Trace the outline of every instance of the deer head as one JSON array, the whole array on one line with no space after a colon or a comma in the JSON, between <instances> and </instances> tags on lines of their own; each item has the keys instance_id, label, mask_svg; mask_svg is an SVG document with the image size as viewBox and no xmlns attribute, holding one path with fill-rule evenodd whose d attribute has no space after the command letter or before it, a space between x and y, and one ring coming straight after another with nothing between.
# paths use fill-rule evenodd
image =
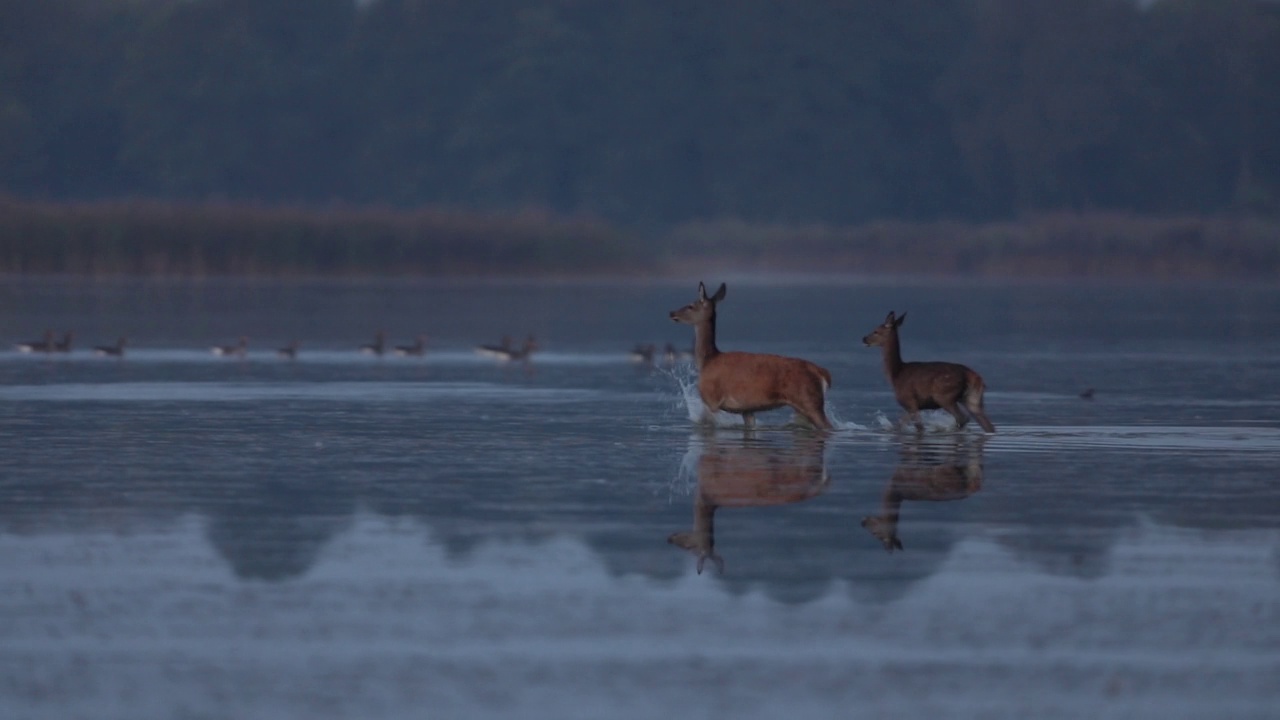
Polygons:
<instances>
[{"instance_id":1,"label":"deer head","mask_svg":"<svg viewBox=\"0 0 1280 720\"><path fill-rule=\"evenodd\" d=\"M727 290L726 285L722 283L716 293L708 298L704 284L700 282L698 288L698 298L692 303L670 313L670 318L675 322L692 325L696 325L709 319L714 318L716 305L724 298Z\"/></svg>"},{"instance_id":2,"label":"deer head","mask_svg":"<svg viewBox=\"0 0 1280 720\"><path fill-rule=\"evenodd\" d=\"M904 322L906 315L905 311L901 316L895 317L895 313L890 310L883 324L879 325L869 334L863 338L864 345L869 347L885 345L892 334L896 334L897 328Z\"/></svg>"}]
</instances>

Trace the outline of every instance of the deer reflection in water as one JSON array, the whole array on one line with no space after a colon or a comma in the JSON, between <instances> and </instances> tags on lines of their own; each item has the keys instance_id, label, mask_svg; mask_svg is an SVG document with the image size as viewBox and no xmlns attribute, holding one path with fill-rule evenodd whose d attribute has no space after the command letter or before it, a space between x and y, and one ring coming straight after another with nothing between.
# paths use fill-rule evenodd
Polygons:
<instances>
[{"instance_id":1,"label":"deer reflection in water","mask_svg":"<svg viewBox=\"0 0 1280 720\"><path fill-rule=\"evenodd\" d=\"M887 551L904 548L898 534L901 506L904 501L948 501L961 500L980 490L983 484L982 449L986 437L980 437L973 443L961 437L944 438L940 440L926 440L918 437L903 441L901 448L901 459L883 493L880 514L864 517L860 524L882 543Z\"/></svg>"},{"instance_id":2,"label":"deer reflection in water","mask_svg":"<svg viewBox=\"0 0 1280 720\"><path fill-rule=\"evenodd\" d=\"M690 454L697 452L696 466L697 484L694 494L692 530L670 534L668 542L691 552L697 556L696 570L700 575L708 558L720 573L724 573L724 560L715 552L714 515L722 507L762 507L800 502L821 494L830 483L825 461L823 436L792 435L788 444L768 443L751 434L734 438L721 438L711 433L692 436L690 443Z\"/></svg>"}]
</instances>

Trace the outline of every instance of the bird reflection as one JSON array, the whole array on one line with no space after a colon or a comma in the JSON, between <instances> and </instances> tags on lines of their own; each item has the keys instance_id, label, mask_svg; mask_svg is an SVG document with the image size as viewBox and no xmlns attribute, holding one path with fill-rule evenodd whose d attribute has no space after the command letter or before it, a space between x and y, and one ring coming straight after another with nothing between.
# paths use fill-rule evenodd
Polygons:
<instances>
[{"instance_id":1,"label":"bird reflection","mask_svg":"<svg viewBox=\"0 0 1280 720\"><path fill-rule=\"evenodd\" d=\"M904 548L898 533L901 506L904 501L950 501L963 499L981 489L983 481L982 448L985 438L970 441L960 436L951 436L940 440L912 437L905 438L901 447L901 459L883 492L881 513L863 518L861 525L882 543L887 551Z\"/></svg>"},{"instance_id":2,"label":"bird reflection","mask_svg":"<svg viewBox=\"0 0 1280 720\"><path fill-rule=\"evenodd\" d=\"M720 507L762 507L800 502L821 494L829 483L824 454L824 438L816 436L791 436L788 444L766 442L754 435L720 438L713 434L700 439L698 435L691 439L690 456L696 453L697 486L694 494L692 530L670 534L668 542L697 556L696 572L702 573L706 560L710 559L719 573L724 573L724 560L715 552L714 515Z\"/></svg>"}]
</instances>

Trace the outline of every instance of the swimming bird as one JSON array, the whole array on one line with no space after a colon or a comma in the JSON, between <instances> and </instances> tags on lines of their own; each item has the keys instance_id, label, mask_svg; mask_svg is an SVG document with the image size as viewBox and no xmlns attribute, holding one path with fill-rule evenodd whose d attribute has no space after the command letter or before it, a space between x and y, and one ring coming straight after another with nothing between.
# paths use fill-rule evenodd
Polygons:
<instances>
[{"instance_id":1,"label":"swimming bird","mask_svg":"<svg viewBox=\"0 0 1280 720\"><path fill-rule=\"evenodd\" d=\"M476 353L487 357L492 357L496 359L510 359L509 355L513 350L512 339L508 336L504 335L499 344L485 344L476 346L474 349Z\"/></svg>"},{"instance_id":2,"label":"swimming bird","mask_svg":"<svg viewBox=\"0 0 1280 720\"><path fill-rule=\"evenodd\" d=\"M508 347L504 352L498 352L495 356L500 360L505 362L516 361L528 361L532 355L538 348L537 342L533 334L530 334L519 348Z\"/></svg>"},{"instance_id":3,"label":"swimming bird","mask_svg":"<svg viewBox=\"0 0 1280 720\"><path fill-rule=\"evenodd\" d=\"M73 340L73 331L66 331L63 340L54 343L52 349L54 352L67 353L71 352Z\"/></svg>"},{"instance_id":4,"label":"swimming bird","mask_svg":"<svg viewBox=\"0 0 1280 720\"><path fill-rule=\"evenodd\" d=\"M691 351L678 350L673 343L668 342L665 346L663 356L663 363L669 366L673 365L677 362L691 360L693 356Z\"/></svg>"},{"instance_id":5,"label":"swimming bird","mask_svg":"<svg viewBox=\"0 0 1280 720\"><path fill-rule=\"evenodd\" d=\"M656 346L653 344L637 344L629 354L629 359L634 362L645 364L652 364L656 353Z\"/></svg>"},{"instance_id":6,"label":"swimming bird","mask_svg":"<svg viewBox=\"0 0 1280 720\"><path fill-rule=\"evenodd\" d=\"M215 346L211 348L211 352L215 355L222 356L233 356L243 358L247 352L247 336L239 336L237 344L224 346Z\"/></svg>"},{"instance_id":7,"label":"swimming bird","mask_svg":"<svg viewBox=\"0 0 1280 720\"><path fill-rule=\"evenodd\" d=\"M296 359L299 347L299 343L297 340L293 340L285 346L277 349L277 356L285 359L292 360Z\"/></svg>"},{"instance_id":8,"label":"swimming bird","mask_svg":"<svg viewBox=\"0 0 1280 720\"><path fill-rule=\"evenodd\" d=\"M1095 392L1095 388L1089 387L1079 393L1079 397L1083 399L1090 400L1094 399Z\"/></svg>"},{"instance_id":9,"label":"swimming bird","mask_svg":"<svg viewBox=\"0 0 1280 720\"><path fill-rule=\"evenodd\" d=\"M383 356L386 350L385 331L379 330L375 335L375 340L371 343L360 346L360 352L364 354L369 354L377 356Z\"/></svg>"},{"instance_id":10,"label":"swimming bird","mask_svg":"<svg viewBox=\"0 0 1280 720\"><path fill-rule=\"evenodd\" d=\"M419 334L416 338L414 344L410 345L404 345L396 346L394 351L397 356L422 356L425 352L426 334Z\"/></svg>"},{"instance_id":11,"label":"swimming bird","mask_svg":"<svg viewBox=\"0 0 1280 720\"><path fill-rule=\"evenodd\" d=\"M94 350L94 354L98 356L115 357L123 357L127 339L123 336L118 338L115 345L111 345L95 346Z\"/></svg>"},{"instance_id":12,"label":"swimming bird","mask_svg":"<svg viewBox=\"0 0 1280 720\"><path fill-rule=\"evenodd\" d=\"M18 351L26 353L45 353L52 352L55 345L54 334L52 330L46 330L41 340L30 341L14 345Z\"/></svg>"}]
</instances>

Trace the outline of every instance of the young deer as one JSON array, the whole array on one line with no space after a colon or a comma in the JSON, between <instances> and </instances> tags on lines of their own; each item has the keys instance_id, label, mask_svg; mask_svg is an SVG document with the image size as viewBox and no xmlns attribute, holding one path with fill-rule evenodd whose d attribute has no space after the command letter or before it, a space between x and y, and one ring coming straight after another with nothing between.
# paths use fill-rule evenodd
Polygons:
<instances>
[{"instance_id":1,"label":"young deer","mask_svg":"<svg viewBox=\"0 0 1280 720\"><path fill-rule=\"evenodd\" d=\"M726 295L726 287L723 283L713 297L707 297L704 284L699 282L698 297L693 303L670 313L672 321L695 326L694 363L699 373L698 390L708 415L720 410L742 415L747 428L755 427L755 413L789 406L820 431L833 429L824 411L825 393L831 384L831 375L826 369L806 360L759 353L735 352L721 352L715 344L716 306Z\"/></svg>"},{"instance_id":2,"label":"young deer","mask_svg":"<svg viewBox=\"0 0 1280 720\"><path fill-rule=\"evenodd\" d=\"M960 402L987 433L995 433L995 428L985 414L983 400L985 385L980 375L964 365L946 362L902 362L898 329L905 319L906 313L897 318L891 310L884 321L862 340L866 346L881 346L885 370L898 402L905 410L919 433L925 430L918 411L929 409L942 409L954 416L959 430L967 424L968 418L960 409Z\"/></svg>"},{"instance_id":3,"label":"young deer","mask_svg":"<svg viewBox=\"0 0 1280 720\"><path fill-rule=\"evenodd\" d=\"M956 448L954 452L932 459L921 459L919 448L903 446L901 461L883 492L881 514L864 517L860 524L882 543L888 553L904 547L897 534L901 507L903 501L950 501L963 499L979 491L983 484L982 449L980 440L977 447L965 453Z\"/></svg>"},{"instance_id":4,"label":"young deer","mask_svg":"<svg viewBox=\"0 0 1280 720\"><path fill-rule=\"evenodd\" d=\"M693 526L690 531L674 533L667 538L669 543L693 553L697 558L696 570L701 575L706 560L710 559L721 574L724 570L724 560L715 552L714 514L720 507L762 507L800 502L821 494L830 482L825 463L823 437L803 437L790 447L772 447L747 439L738 444L712 442L703 448L698 458L697 469L698 482L693 505Z\"/></svg>"}]
</instances>

